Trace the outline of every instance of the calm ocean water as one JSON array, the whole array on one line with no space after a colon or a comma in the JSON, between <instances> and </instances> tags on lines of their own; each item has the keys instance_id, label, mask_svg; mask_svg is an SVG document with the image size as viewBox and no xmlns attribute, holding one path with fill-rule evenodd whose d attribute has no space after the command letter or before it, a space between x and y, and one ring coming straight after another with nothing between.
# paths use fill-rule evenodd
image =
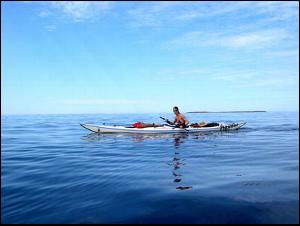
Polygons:
<instances>
[{"instance_id":1,"label":"calm ocean water","mask_svg":"<svg viewBox=\"0 0 300 226\"><path fill-rule=\"evenodd\" d=\"M190 121L206 121L229 122L246 121L247 125L238 131L205 134L175 135L95 135L79 126L79 123L129 124L139 121L163 123L158 116L174 117L170 114L153 114L45 115L1 116L1 223L299 223L299 112L266 112L266 113L186 114Z\"/></svg>"}]
</instances>

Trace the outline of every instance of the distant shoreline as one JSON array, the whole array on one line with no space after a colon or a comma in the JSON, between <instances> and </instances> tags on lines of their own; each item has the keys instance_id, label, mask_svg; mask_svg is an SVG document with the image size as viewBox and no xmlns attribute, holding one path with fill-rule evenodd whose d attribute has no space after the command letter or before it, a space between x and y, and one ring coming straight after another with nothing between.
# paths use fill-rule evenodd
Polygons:
<instances>
[{"instance_id":1,"label":"distant shoreline","mask_svg":"<svg viewBox=\"0 0 300 226\"><path fill-rule=\"evenodd\" d=\"M267 112L265 111L210 111L212 112L206 111L193 111L189 112L186 113L247 113L262 112Z\"/></svg>"}]
</instances>

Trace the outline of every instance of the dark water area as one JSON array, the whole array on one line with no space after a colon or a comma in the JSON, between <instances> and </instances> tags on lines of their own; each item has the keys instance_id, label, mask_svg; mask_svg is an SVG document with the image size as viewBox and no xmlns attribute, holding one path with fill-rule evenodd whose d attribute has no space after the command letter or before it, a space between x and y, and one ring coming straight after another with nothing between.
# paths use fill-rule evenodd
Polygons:
<instances>
[{"instance_id":1,"label":"dark water area","mask_svg":"<svg viewBox=\"0 0 300 226\"><path fill-rule=\"evenodd\" d=\"M207 121L228 123L232 122L247 121L246 125L237 131L193 134L164 134L160 135L134 134L93 134L81 127L80 123L128 125L138 121L163 123L158 116L173 118L171 114L137 114L43 115L1 116L1 223L8 223L299 223L299 112L275 112L255 113L245 113L185 114L191 122Z\"/></svg>"}]
</instances>

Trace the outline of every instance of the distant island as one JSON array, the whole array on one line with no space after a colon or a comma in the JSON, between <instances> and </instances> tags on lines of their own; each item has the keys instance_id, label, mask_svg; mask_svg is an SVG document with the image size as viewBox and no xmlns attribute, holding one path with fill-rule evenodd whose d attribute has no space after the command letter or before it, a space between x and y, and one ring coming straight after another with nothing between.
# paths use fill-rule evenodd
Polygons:
<instances>
[{"instance_id":1,"label":"distant island","mask_svg":"<svg viewBox=\"0 0 300 226\"><path fill-rule=\"evenodd\" d=\"M246 113L261 112L267 112L265 111L192 111L190 112L186 112L189 113Z\"/></svg>"}]
</instances>

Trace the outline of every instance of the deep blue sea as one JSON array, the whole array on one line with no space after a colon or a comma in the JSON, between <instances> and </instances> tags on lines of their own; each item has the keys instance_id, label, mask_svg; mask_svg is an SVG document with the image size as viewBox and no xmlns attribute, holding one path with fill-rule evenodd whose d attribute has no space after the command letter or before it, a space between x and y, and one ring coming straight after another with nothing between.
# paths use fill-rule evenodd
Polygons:
<instances>
[{"instance_id":1,"label":"deep blue sea","mask_svg":"<svg viewBox=\"0 0 300 226\"><path fill-rule=\"evenodd\" d=\"M173 114L113 114L61 115L37 115L1 116L1 223L8 223L299 223L299 112L266 112L264 113L231 113L185 114L190 121L230 122L247 121L246 125L238 131L226 132L217 132L205 134L137 135L112 134L100 135L93 134L81 127L79 123L108 124L131 124L138 121L163 123L159 116L164 116L172 120Z\"/></svg>"}]
</instances>

